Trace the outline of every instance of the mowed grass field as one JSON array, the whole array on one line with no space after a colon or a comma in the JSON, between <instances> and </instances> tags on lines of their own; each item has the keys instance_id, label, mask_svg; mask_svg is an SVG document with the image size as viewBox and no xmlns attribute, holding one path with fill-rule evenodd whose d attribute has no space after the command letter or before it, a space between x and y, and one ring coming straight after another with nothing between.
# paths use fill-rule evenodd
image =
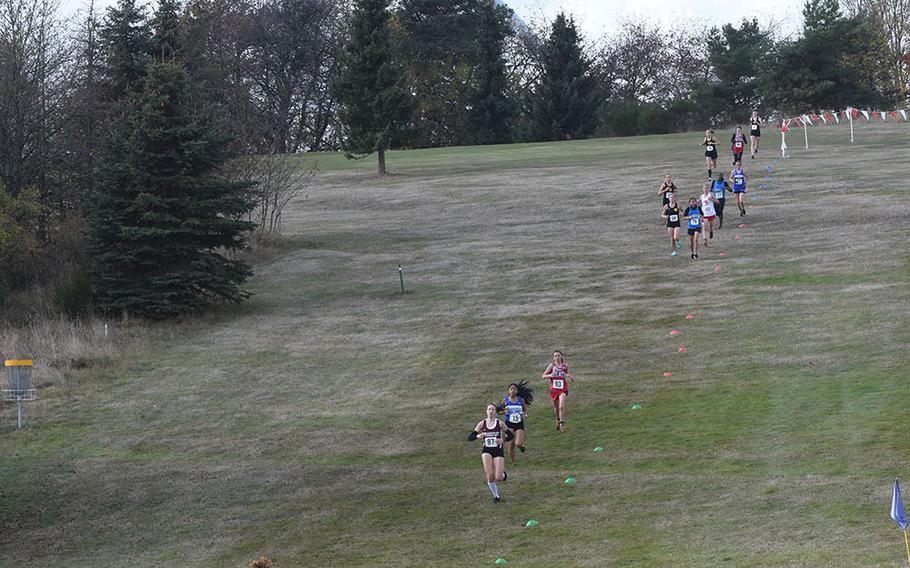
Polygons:
<instances>
[{"instance_id":1,"label":"mowed grass field","mask_svg":"<svg viewBox=\"0 0 910 568\"><path fill-rule=\"evenodd\" d=\"M812 128L810 150L801 149L802 131L791 136L792 158L775 165L779 136L769 128L759 159L746 163L752 178L747 218L728 205L727 223L697 260L670 258L656 190L665 172L673 174L684 196L697 194L705 170L699 134L390 153L390 177L373 177L375 159L351 163L336 155L309 156L321 169L313 184L284 214L285 241L257 269L248 303L178 326L87 382L44 389L47 409L20 434L7 419L0 444L0 566L87 567L240 567L264 553L279 566L490 566L501 556L512 566L837 567L902 566L906 560L899 530L888 518L892 479L910 479L910 320L910 124L858 124L854 145L846 128ZM479 444L466 442L467 433L512 380L532 379L538 395L528 417L528 449L501 488L505 502L494 506L482 476ZM577 382L568 401L568 432L556 433L542 372L554 348L562 348ZM400 296L397 264L404 265L407 294Z\"/></svg>"}]
</instances>

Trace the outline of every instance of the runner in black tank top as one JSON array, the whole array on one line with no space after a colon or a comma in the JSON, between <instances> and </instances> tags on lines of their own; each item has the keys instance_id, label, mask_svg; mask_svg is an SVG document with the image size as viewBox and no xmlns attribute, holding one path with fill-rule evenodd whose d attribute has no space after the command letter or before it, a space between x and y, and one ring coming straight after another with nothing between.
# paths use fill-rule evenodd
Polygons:
<instances>
[{"instance_id":1,"label":"runner in black tank top","mask_svg":"<svg viewBox=\"0 0 910 568\"><path fill-rule=\"evenodd\" d=\"M718 142L715 136L713 129L708 129L705 133L705 137L702 144L705 148L705 156L707 167L707 175L708 179L712 179L713 170L716 166L716 161L718 157L717 146Z\"/></svg>"},{"instance_id":2,"label":"runner in black tank top","mask_svg":"<svg viewBox=\"0 0 910 568\"><path fill-rule=\"evenodd\" d=\"M504 469L504 462L503 441L513 439L513 433L507 429L504 423L497 418L497 409L494 404L487 405L486 418L480 422L470 434L468 439L472 441L480 438L482 442L482 460L486 480L495 502L499 502L501 498L496 483L507 480L507 474Z\"/></svg>"},{"instance_id":3,"label":"runner in black tank top","mask_svg":"<svg viewBox=\"0 0 910 568\"><path fill-rule=\"evenodd\" d=\"M758 115L758 111L753 111L750 121L750 151L751 157L753 160L758 152L761 134L761 127L763 123L762 119Z\"/></svg>"}]
</instances>

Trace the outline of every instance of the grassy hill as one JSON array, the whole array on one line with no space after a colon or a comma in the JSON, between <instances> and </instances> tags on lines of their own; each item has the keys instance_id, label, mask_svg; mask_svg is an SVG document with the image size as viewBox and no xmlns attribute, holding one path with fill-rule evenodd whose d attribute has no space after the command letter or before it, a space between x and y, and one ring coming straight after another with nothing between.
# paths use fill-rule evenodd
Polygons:
<instances>
[{"instance_id":1,"label":"grassy hill","mask_svg":"<svg viewBox=\"0 0 910 568\"><path fill-rule=\"evenodd\" d=\"M44 389L47 411L22 434L6 425L0 444L0 566L239 567L264 553L279 566L490 566L501 556L512 566L901 566L900 532L888 518L891 481L910 476L908 309L910 298L910 124L860 125L853 145L845 128L814 128L809 151L794 147L792 158L777 164L777 135L766 136L761 159L747 162L753 180L745 219L728 206L727 223L697 261L669 255L655 191L664 173L671 172L685 195L696 195L704 170L699 134L389 153L390 177L373 178L374 161L349 162L337 155L306 156L321 168L315 182L285 213L283 249L259 264L248 303L169 329L90 381ZM528 418L528 449L501 488L505 501L494 507L482 476L478 447L464 438L510 381L534 379L538 395ZM553 349L561 347L578 382L568 401L568 432L555 432L542 372ZM399 295L397 264L404 265L407 294Z\"/></svg>"}]
</instances>

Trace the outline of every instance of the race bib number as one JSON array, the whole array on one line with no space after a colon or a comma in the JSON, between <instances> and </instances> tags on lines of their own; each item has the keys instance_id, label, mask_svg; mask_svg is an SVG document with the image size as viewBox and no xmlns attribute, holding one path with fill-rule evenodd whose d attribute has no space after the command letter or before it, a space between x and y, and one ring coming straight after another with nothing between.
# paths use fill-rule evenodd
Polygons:
<instances>
[{"instance_id":1,"label":"race bib number","mask_svg":"<svg viewBox=\"0 0 910 568\"><path fill-rule=\"evenodd\" d=\"M670 215L668 219L672 222L677 222L678 220L678 215Z\"/></svg>"},{"instance_id":2,"label":"race bib number","mask_svg":"<svg viewBox=\"0 0 910 568\"><path fill-rule=\"evenodd\" d=\"M554 379L552 382L552 388L556 390L558 390L563 389L565 384L564 380L558 379Z\"/></svg>"},{"instance_id":3,"label":"race bib number","mask_svg":"<svg viewBox=\"0 0 910 568\"><path fill-rule=\"evenodd\" d=\"M523 416L519 413L514 413L509 415L509 422L512 423L517 423L521 422Z\"/></svg>"},{"instance_id":4,"label":"race bib number","mask_svg":"<svg viewBox=\"0 0 910 568\"><path fill-rule=\"evenodd\" d=\"M741 148L743 147L743 143L738 141L738 142L735 143L735 147L737 148Z\"/></svg>"},{"instance_id":5,"label":"race bib number","mask_svg":"<svg viewBox=\"0 0 910 568\"><path fill-rule=\"evenodd\" d=\"M714 146L712 145L708 145L706 148L707 151L709 152L714 151Z\"/></svg>"},{"instance_id":6,"label":"race bib number","mask_svg":"<svg viewBox=\"0 0 910 568\"><path fill-rule=\"evenodd\" d=\"M759 129L759 125L757 124L752 124L751 129L752 130L754 131Z\"/></svg>"},{"instance_id":7,"label":"race bib number","mask_svg":"<svg viewBox=\"0 0 910 568\"><path fill-rule=\"evenodd\" d=\"M498 447L497 438L493 436L489 436L484 438L484 447L487 448L494 448Z\"/></svg>"}]
</instances>

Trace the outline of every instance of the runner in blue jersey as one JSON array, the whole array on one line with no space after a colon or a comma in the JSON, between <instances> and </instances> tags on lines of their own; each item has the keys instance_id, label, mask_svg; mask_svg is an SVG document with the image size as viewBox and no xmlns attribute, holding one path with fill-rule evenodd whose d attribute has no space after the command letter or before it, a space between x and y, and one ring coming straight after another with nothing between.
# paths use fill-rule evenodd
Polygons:
<instances>
[{"instance_id":1,"label":"runner in blue jersey","mask_svg":"<svg viewBox=\"0 0 910 568\"><path fill-rule=\"evenodd\" d=\"M689 205L685 212L684 216L687 220L687 225L690 243L690 247L691 257L693 260L698 258L698 238L702 228L703 209L699 206L697 198L692 197L689 201Z\"/></svg>"},{"instance_id":2,"label":"runner in blue jersey","mask_svg":"<svg viewBox=\"0 0 910 568\"><path fill-rule=\"evenodd\" d=\"M515 446L517 445L521 453L525 452L525 419L527 415L527 407L533 402L533 390L527 386L527 380L522 382L510 384L507 395L503 399L498 411L505 412L505 426L514 433L514 439L508 442L508 451L511 463L515 465Z\"/></svg>"},{"instance_id":3,"label":"runner in blue jersey","mask_svg":"<svg viewBox=\"0 0 910 568\"><path fill-rule=\"evenodd\" d=\"M731 172L731 178L733 182L733 192L736 197L737 206L740 212L740 216L746 216L746 211L743 203L743 199L746 191L747 175L741 163L742 162L737 162L734 168Z\"/></svg>"},{"instance_id":4,"label":"runner in blue jersey","mask_svg":"<svg viewBox=\"0 0 910 568\"><path fill-rule=\"evenodd\" d=\"M723 173L719 172L716 179L713 182L711 191L714 197L718 200L715 204L715 209L719 223L718 229L722 228L723 224L723 215L725 200L725 192L732 191L727 181L725 181Z\"/></svg>"}]
</instances>

